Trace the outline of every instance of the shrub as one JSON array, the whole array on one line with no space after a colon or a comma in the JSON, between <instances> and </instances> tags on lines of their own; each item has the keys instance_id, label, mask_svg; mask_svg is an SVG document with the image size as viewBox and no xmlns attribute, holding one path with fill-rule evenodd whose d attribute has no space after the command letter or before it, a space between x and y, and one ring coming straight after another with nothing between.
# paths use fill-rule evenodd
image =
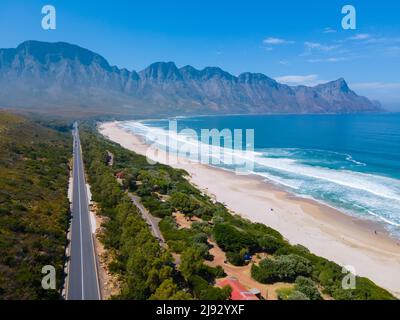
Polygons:
<instances>
[{"instance_id":1,"label":"shrub","mask_svg":"<svg viewBox=\"0 0 400 320\"><path fill-rule=\"evenodd\" d=\"M235 252L226 252L226 256L228 261L232 264L236 266L243 266L245 263L244 256L239 253Z\"/></svg>"},{"instance_id":2,"label":"shrub","mask_svg":"<svg viewBox=\"0 0 400 320\"><path fill-rule=\"evenodd\" d=\"M288 296L287 300L311 300L303 293L295 290Z\"/></svg>"},{"instance_id":3,"label":"shrub","mask_svg":"<svg viewBox=\"0 0 400 320\"><path fill-rule=\"evenodd\" d=\"M265 259L260 262L259 266L253 265L251 270L253 278L258 281L262 283L272 283L282 281L288 281L290 282L295 280L297 276L301 275L306 276L310 275L312 271L312 267L310 261L303 257L292 254L290 255L278 256L274 259Z\"/></svg>"},{"instance_id":4,"label":"shrub","mask_svg":"<svg viewBox=\"0 0 400 320\"><path fill-rule=\"evenodd\" d=\"M271 235L265 235L261 237L258 242L259 245L261 250L271 254L275 252L281 247L281 243L275 237Z\"/></svg>"},{"instance_id":5,"label":"shrub","mask_svg":"<svg viewBox=\"0 0 400 320\"><path fill-rule=\"evenodd\" d=\"M307 296L310 300L321 300L322 298L315 283L310 278L302 277L304 276L300 276L295 280L296 284L294 288L294 290L301 292Z\"/></svg>"},{"instance_id":6,"label":"shrub","mask_svg":"<svg viewBox=\"0 0 400 320\"><path fill-rule=\"evenodd\" d=\"M221 288L214 287L208 284L208 282L201 277L197 275L192 275L189 280L190 286L192 287L193 293L195 297L201 300L226 300L230 297L231 291L231 287L227 286L221 289Z\"/></svg>"},{"instance_id":7,"label":"shrub","mask_svg":"<svg viewBox=\"0 0 400 320\"><path fill-rule=\"evenodd\" d=\"M212 228L207 222L199 221L194 221L191 226L191 228L195 231L204 233L207 235L211 234Z\"/></svg>"},{"instance_id":8,"label":"shrub","mask_svg":"<svg viewBox=\"0 0 400 320\"><path fill-rule=\"evenodd\" d=\"M228 261L232 264L236 266L242 266L246 264L245 257L245 255L249 252L245 249L242 249L238 252L227 252L226 255Z\"/></svg>"},{"instance_id":9,"label":"shrub","mask_svg":"<svg viewBox=\"0 0 400 320\"><path fill-rule=\"evenodd\" d=\"M246 233L239 230L233 226L226 223L223 223L215 225L214 230L214 237L217 243L224 251L229 252L238 252L242 249L250 250L258 247L257 241L250 235Z\"/></svg>"},{"instance_id":10,"label":"shrub","mask_svg":"<svg viewBox=\"0 0 400 320\"><path fill-rule=\"evenodd\" d=\"M288 300L289 297L292 293L294 291L293 288L282 288L277 290L277 296L279 300Z\"/></svg>"},{"instance_id":11,"label":"shrub","mask_svg":"<svg viewBox=\"0 0 400 320\"><path fill-rule=\"evenodd\" d=\"M208 240L208 238L207 234L206 234L202 232L198 233L192 237L192 241L195 243L201 244L199 243L206 244L207 244Z\"/></svg>"},{"instance_id":12,"label":"shrub","mask_svg":"<svg viewBox=\"0 0 400 320\"><path fill-rule=\"evenodd\" d=\"M169 200L170 205L183 213L184 213L188 215L194 215L194 211L198 209L200 206L199 202L195 198L190 195L179 192L176 192L172 194Z\"/></svg>"},{"instance_id":13,"label":"shrub","mask_svg":"<svg viewBox=\"0 0 400 320\"><path fill-rule=\"evenodd\" d=\"M207 258L209 255L209 247L204 243L196 243L192 245L199 253L203 258Z\"/></svg>"}]
</instances>

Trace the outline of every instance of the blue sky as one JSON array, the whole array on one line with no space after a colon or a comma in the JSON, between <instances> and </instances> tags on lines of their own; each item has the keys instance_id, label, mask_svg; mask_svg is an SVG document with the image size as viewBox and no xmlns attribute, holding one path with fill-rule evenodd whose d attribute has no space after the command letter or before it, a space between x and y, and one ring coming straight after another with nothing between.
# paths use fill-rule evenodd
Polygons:
<instances>
[{"instance_id":1,"label":"blue sky","mask_svg":"<svg viewBox=\"0 0 400 320\"><path fill-rule=\"evenodd\" d=\"M371 98L378 99L389 109L400 108L400 1L379 0L313 1L224 0L180 1L176 0L162 1L153 0L139 1L83 1L71 0L57 1L53 0L41 1L2 0L0 4L0 47L14 47L23 41L30 39L49 41L65 41L88 48L104 56L111 64L139 71L155 61L173 61L179 66L189 64L199 68L207 66L218 66L236 75L246 71L264 73L284 83L313 85L322 82L344 77L355 91ZM47 4L55 5L57 12L57 30L46 31L41 28L41 7ZM357 30L343 30L341 26L341 8L347 4L353 5L357 11Z\"/></svg>"}]
</instances>

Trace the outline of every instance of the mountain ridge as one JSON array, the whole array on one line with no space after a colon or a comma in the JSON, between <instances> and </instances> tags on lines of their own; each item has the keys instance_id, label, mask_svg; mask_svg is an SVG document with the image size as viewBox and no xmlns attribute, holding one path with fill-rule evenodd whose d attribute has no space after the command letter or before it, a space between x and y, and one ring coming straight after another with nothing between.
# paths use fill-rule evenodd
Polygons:
<instances>
[{"instance_id":1,"label":"mountain ridge","mask_svg":"<svg viewBox=\"0 0 400 320\"><path fill-rule=\"evenodd\" d=\"M313 87L301 86L290 86L282 84L262 73L245 72L236 76L218 67L206 67L200 70L188 65L178 68L174 62L156 62L141 71L129 70L110 65L106 59L98 54L82 47L64 42L53 43L30 40L22 43L15 48L0 49L0 106L10 108L44 109L60 113L78 110L90 113L140 115L155 114L168 115L212 114L307 113L345 113L382 111L381 105L358 95L351 90L343 78Z\"/></svg>"}]
</instances>

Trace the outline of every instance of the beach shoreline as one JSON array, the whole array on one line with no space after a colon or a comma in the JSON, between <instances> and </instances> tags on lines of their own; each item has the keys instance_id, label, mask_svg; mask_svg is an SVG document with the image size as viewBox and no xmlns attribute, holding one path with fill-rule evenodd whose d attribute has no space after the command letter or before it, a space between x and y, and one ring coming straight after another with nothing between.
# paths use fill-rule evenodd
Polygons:
<instances>
[{"instance_id":1,"label":"beach shoreline","mask_svg":"<svg viewBox=\"0 0 400 320\"><path fill-rule=\"evenodd\" d=\"M173 167L186 170L190 176L190 182L213 198L226 205L228 209L254 222L262 223L278 231L292 244L300 244L308 248L312 252L335 262L343 266L353 266L357 275L364 276L369 278L398 297L400 297L400 241L392 238L380 223L368 221L353 217L333 208L311 199L302 198L280 189L276 186L255 175L237 175L233 172L190 161L186 159L181 159L176 163L169 164ZM104 136L125 148L146 156L150 146L146 145L142 138L118 126L118 122L106 122L98 126L99 131ZM162 163L168 158L168 154L159 149L152 157Z\"/></svg>"}]
</instances>

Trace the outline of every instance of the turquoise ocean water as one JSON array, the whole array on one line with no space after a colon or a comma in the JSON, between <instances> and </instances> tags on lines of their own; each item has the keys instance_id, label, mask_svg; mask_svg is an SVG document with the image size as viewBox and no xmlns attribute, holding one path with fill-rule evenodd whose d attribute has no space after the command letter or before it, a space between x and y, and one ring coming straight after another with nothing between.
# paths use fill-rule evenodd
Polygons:
<instances>
[{"instance_id":1,"label":"turquoise ocean water","mask_svg":"<svg viewBox=\"0 0 400 320\"><path fill-rule=\"evenodd\" d=\"M201 129L254 129L253 173L299 196L311 198L339 209L348 214L382 223L393 236L400 238L400 114L335 115L289 115L221 116L182 118L177 119L178 131L189 128L194 130L200 135ZM175 135L168 133L169 120L148 120L139 122L124 122L122 127L145 137L151 142L157 137L167 136L171 139L178 139ZM234 170L235 165L221 163L216 165L229 170ZM168 148L162 143L157 143L160 148Z\"/></svg>"}]
</instances>

